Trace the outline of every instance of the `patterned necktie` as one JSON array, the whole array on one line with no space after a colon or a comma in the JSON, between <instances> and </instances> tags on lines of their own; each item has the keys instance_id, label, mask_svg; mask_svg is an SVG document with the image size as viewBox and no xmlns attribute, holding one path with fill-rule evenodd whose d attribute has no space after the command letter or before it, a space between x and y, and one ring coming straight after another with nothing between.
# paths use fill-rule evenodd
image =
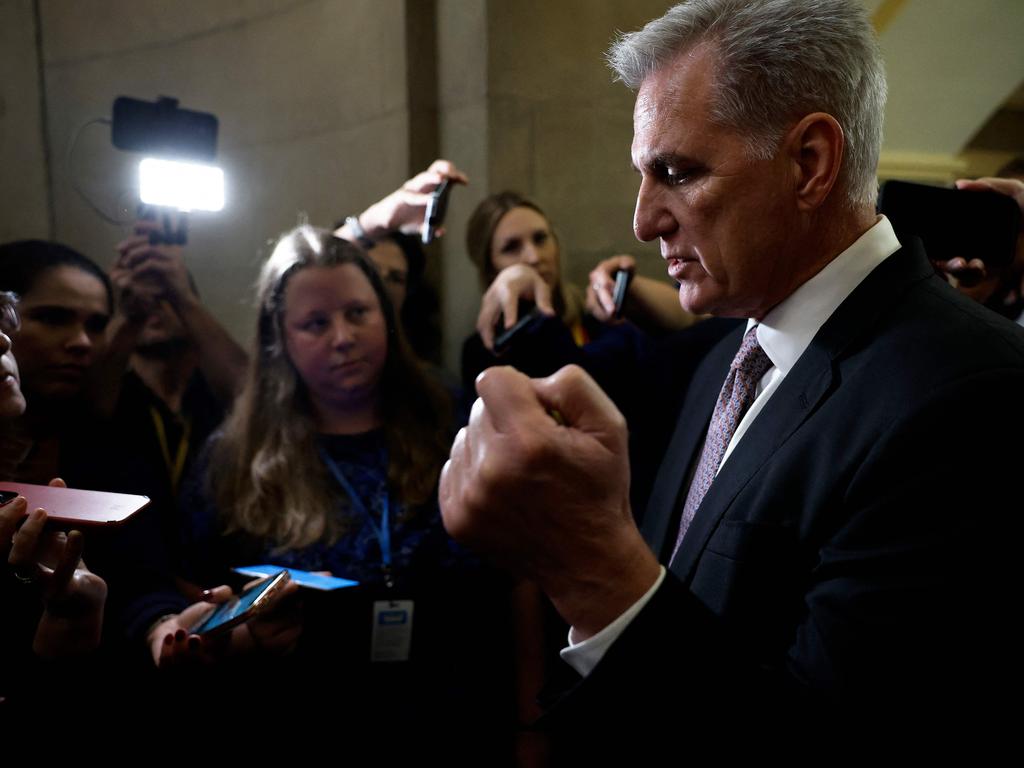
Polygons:
<instances>
[{"instance_id":1,"label":"patterned necktie","mask_svg":"<svg viewBox=\"0 0 1024 768\"><path fill-rule=\"evenodd\" d=\"M773 364L757 342L756 325L747 332L733 361L713 412L700 460L692 480L684 506L679 530L672 557L676 554L696 511L714 480L726 450L741 420L755 398L757 385L764 374Z\"/></svg>"}]
</instances>

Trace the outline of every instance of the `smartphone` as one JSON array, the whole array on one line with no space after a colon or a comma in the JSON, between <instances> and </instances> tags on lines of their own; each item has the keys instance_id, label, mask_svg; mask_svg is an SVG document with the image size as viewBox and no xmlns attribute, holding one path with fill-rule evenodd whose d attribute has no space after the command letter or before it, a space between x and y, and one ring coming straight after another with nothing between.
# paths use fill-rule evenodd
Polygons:
<instances>
[{"instance_id":1,"label":"smartphone","mask_svg":"<svg viewBox=\"0 0 1024 768\"><path fill-rule=\"evenodd\" d=\"M889 218L900 241L912 235L922 239L928 257L934 261L945 261L955 257L979 258L992 268L1000 269L1011 263L1015 255L1017 237L1020 230L1020 211L1018 205L1008 196L988 191L970 191L939 187L894 180L885 182L880 191L878 210Z\"/></svg>"},{"instance_id":2,"label":"smartphone","mask_svg":"<svg viewBox=\"0 0 1024 768\"><path fill-rule=\"evenodd\" d=\"M633 276L632 272L628 270L617 270L615 277L615 283L613 291L613 295L614 311L612 316L615 320L621 318L623 306L627 292Z\"/></svg>"},{"instance_id":3,"label":"smartphone","mask_svg":"<svg viewBox=\"0 0 1024 768\"><path fill-rule=\"evenodd\" d=\"M11 502L18 497L19 494L16 491L0 490L0 507L4 506Z\"/></svg>"},{"instance_id":4,"label":"smartphone","mask_svg":"<svg viewBox=\"0 0 1024 768\"><path fill-rule=\"evenodd\" d=\"M442 224L447 211L448 199L452 186L451 179L445 178L433 192L427 206L422 231L422 241L424 245L429 244L434 240L437 230Z\"/></svg>"},{"instance_id":5,"label":"smartphone","mask_svg":"<svg viewBox=\"0 0 1024 768\"><path fill-rule=\"evenodd\" d=\"M290 579L301 587L322 591L329 591L356 586L360 582L298 569L286 568ZM255 565L232 568L234 572L244 576L260 578L274 574L281 570L281 566L269 565Z\"/></svg>"},{"instance_id":6,"label":"smartphone","mask_svg":"<svg viewBox=\"0 0 1024 768\"><path fill-rule=\"evenodd\" d=\"M289 581L289 573L285 570L280 570L275 574L253 585L225 603L218 605L216 609L190 629L191 633L200 635L219 634L254 617L267 606Z\"/></svg>"},{"instance_id":7,"label":"smartphone","mask_svg":"<svg viewBox=\"0 0 1024 768\"><path fill-rule=\"evenodd\" d=\"M179 108L177 99L160 97L154 103L120 95L114 100L112 112L111 138L113 145L119 149L171 157L183 157L195 162L212 160L216 157L218 126L218 119L212 114Z\"/></svg>"},{"instance_id":8,"label":"smartphone","mask_svg":"<svg viewBox=\"0 0 1024 768\"><path fill-rule=\"evenodd\" d=\"M151 502L147 496L19 483L1 482L0 488L5 504L20 494L26 498L28 512L43 507L51 520L78 526L120 525Z\"/></svg>"},{"instance_id":9,"label":"smartphone","mask_svg":"<svg viewBox=\"0 0 1024 768\"><path fill-rule=\"evenodd\" d=\"M546 316L535 306L521 303L516 323L511 327L505 330L503 316L497 324L493 350L496 355L504 353L516 336L522 333L525 329L534 327Z\"/></svg>"}]
</instances>

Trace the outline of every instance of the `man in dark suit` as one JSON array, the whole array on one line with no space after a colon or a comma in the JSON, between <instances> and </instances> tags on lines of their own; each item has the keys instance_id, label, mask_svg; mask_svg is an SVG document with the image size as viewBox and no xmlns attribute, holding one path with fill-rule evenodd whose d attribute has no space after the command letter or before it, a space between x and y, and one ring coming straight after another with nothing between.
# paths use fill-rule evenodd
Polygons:
<instances>
[{"instance_id":1,"label":"man in dark suit","mask_svg":"<svg viewBox=\"0 0 1024 768\"><path fill-rule=\"evenodd\" d=\"M1011 457L999 450L999 435L1024 428L1024 333L946 287L914 245L898 243L888 222L874 212L875 177L886 86L878 50L861 4L850 0L692 0L616 43L609 56L621 80L637 89L632 156L641 179L633 227L641 240L658 239L685 310L749 320L709 353L695 374L640 531L632 523L624 421L584 373L568 368L545 380L532 380L503 368L482 375L469 427L459 434L442 478L441 505L449 532L538 582L573 629L564 657L582 678L552 712L554 721L614 740L617 726L655 726L656 740L694 738L687 726L758 721L806 733L806 718L844 712L832 725L865 736L858 718L927 711L964 725L1008 668L1006 616L1013 585L1004 548L1012 540ZM650 381L651 397L673 398Z\"/></svg>"}]
</instances>

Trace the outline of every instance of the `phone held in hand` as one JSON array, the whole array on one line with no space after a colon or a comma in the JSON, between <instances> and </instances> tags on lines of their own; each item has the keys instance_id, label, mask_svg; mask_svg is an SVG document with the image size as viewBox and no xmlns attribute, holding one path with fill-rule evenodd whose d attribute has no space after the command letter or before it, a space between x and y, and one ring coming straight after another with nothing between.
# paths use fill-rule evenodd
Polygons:
<instances>
[{"instance_id":1,"label":"phone held in hand","mask_svg":"<svg viewBox=\"0 0 1024 768\"><path fill-rule=\"evenodd\" d=\"M882 185L877 209L890 220L898 238L903 242L911 235L921 239L929 259L933 261L947 261L955 257L980 259L988 266L999 269L1011 263L1015 255L1017 236L1020 229L1020 210L1014 200L1005 195L990 191L962 190L891 180Z\"/></svg>"},{"instance_id":2,"label":"phone held in hand","mask_svg":"<svg viewBox=\"0 0 1024 768\"><path fill-rule=\"evenodd\" d=\"M614 311L612 315L613 319L621 319L623 307L626 295L633 276L632 272L628 270L618 270L615 275L615 282L613 292Z\"/></svg>"},{"instance_id":3,"label":"phone held in hand","mask_svg":"<svg viewBox=\"0 0 1024 768\"><path fill-rule=\"evenodd\" d=\"M218 605L215 610L189 630L194 634L205 635L220 634L256 616L271 603L289 581L289 573L285 570L281 570L274 575L251 586L225 603Z\"/></svg>"},{"instance_id":4,"label":"phone held in hand","mask_svg":"<svg viewBox=\"0 0 1024 768\"><path fill-rule=\"evenodd\" d=\"M505 330L503 316L499 321L497 326L493 350L496 355L500 355L506 351L514 339L528 328L532 327L542 321L545 316L535 305L528 308L521 302L517 321L511 327Z\"/></svg>"},{"instance_id":5,"label":"phone held in hand","mask_svg":"<svg viewBox=\"0 0 1024 768\"><path fill-rule=\"evenodd\" d=\"M446 214L448 199L452 186L451 179L445 178L432 193L426 210L422 232L422 243L426 245L431 243L436 235L436 231L443 223Z\"/></svg>"}]
</instances>

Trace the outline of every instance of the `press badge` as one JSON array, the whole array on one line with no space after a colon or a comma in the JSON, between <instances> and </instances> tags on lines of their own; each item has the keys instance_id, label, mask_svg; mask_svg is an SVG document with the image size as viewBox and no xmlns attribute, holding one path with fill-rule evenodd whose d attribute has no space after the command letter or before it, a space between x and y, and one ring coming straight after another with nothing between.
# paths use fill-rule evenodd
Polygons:
<instances>
[{"instance_id":1,"label":"press badge","mask_svg":"<svg viewBox=\"0 0 1024 768\"><path fill-rule=\"evenodd\" d=\"M412 600L377 600L373 606L373 621L371 645L371 662L408 661L410 653L414 604Z\"/></svg>"}]
</instances>

